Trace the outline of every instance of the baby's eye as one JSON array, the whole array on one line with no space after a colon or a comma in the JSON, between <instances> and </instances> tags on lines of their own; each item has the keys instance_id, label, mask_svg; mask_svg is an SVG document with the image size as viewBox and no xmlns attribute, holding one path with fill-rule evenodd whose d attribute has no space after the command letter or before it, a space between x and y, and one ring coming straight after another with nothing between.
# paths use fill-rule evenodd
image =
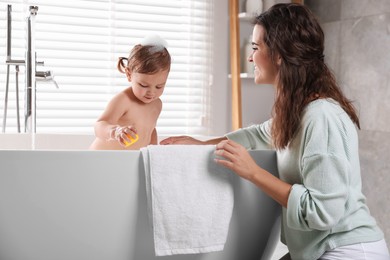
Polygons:
<instances>
[{"instance_id":1,"label":"baby's eye","mask_svg":"<svg viewBox=\"0 0 390 260\"><path fill-rule=\"evenodd\" d=\"M148 86L142 84L138 84L143 88L147 88Z\"/></svg>"}]
</instances>

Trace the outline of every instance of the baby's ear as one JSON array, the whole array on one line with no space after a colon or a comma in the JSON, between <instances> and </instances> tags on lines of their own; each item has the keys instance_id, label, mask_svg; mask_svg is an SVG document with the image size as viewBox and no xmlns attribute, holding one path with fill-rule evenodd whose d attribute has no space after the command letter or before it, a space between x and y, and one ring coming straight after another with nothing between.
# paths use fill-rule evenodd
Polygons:
<instances>
[{"instance_id":1,"label":"baby's ear","mask_svg":"<svg viewBox=\"0 0 390 260\"><path fill-rule=\"evenodd\" d=\"M131 74L132 74L130 70L127 68L125 68L125 73L127 78L130 83L131 80Z\"/></svg>"}]
</instances>

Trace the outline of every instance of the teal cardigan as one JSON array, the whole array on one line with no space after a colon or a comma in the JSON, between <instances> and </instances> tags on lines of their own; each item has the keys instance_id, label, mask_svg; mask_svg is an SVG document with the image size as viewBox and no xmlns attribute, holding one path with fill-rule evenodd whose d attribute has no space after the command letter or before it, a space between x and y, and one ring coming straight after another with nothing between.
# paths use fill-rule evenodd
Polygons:
<instances>
[{"instance_id":1,"label":"teal cardigan","mask_svg":"<svg viewBox=\"0 0 390 260\"><path fill-rule=\"evenodd\" d=\"M381 240L384 236L382 232L371 215L366 204L366 199L362 192L358 146L358 138L356 128L346 112L333 99L319 99L310 103L304 110L299 130L287 148L277 151L277 161L280 179L293 185L288 200L288 206L283 211L281 241L287 245L292 259L301 260L308 260L317 259L326 251L338 247L363 242L369 242ZM228 139L234 140L249 149L271 149L271 120L260 124L241 129L226 135Z\"/></svg>"}]
</instances>

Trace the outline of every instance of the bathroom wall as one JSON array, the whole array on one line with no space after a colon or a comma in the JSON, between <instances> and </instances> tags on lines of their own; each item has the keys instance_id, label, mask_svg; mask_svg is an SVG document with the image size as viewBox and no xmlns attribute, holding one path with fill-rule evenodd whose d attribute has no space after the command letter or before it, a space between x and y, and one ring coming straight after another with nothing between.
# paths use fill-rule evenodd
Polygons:
<instances>
[{"instance_id":1,"label":"bathroom wall","mask_svg":"<svg viewBox=\"0 0 390 260\"><path fill-rule=\"evenodd\" d=\"M325 34L325 59L329 66L333 69L338 81L349 98L353 100L360 113L361 127L359 134L362 178L363 178L363 188L371 211L385 234L389 248L390 246L390 223L387 219L390 215L390 193L388 188L390 180L390 72L390 0L305 0L305 4L311 8L321 21Z\"/></svg>"},{"instance_id":2,"label":"bathroom wall","mask_svg":"<svg viewBox=\"0 0 390 260\"><path fill-rule=\"evenodd\" d=\"M231 79L227 77L230 72L230 54L229 43L230 39L229 16L229 1L223 0L214 0L214 15L213 20L214 24L213 71L212 75L213 79L213 84L211 90L210 132L207 134L213 136L220 136L228 132L232 131L232 123L231 119L232 115L231 89ZM271 85L256 85L253 78L241 78L241 84L242 106L242 123L243 127L262 122L266 120L270 117L273 103L274 91ZM240 20L240 44L243 45L244 39L247 39L252 32L253 26L247 21ZM239 0L239 12L245 12L245 0ZM243 56L242 59L247 58Z\"/></svg>"},{"instance_id":3,"label":"bathroom wall","mask_svg":"<svg viewBox=\"0 0 390 260\"><path fill-rule=\"evenodd\" d=\"M213 52L213 59L212 86L210 92L210 104L211 108L210 115L210 131L207 135L214 136L220 136L227 132L231 131L231 93L230 80L228 76L230 70L229 55L229 16L228 1L224 0L214 0L214 16L213 16L214 32L213 43L214 41Z\"/></svg>"}]
</instances>

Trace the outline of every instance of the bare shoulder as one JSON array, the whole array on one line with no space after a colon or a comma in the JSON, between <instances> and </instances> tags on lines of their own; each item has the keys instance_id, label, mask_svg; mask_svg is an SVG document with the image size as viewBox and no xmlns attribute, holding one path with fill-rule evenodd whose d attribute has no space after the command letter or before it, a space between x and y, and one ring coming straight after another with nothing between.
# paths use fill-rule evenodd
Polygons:
<instances>
[{"instance_id":1,"label":"bare shoulder","mask_svg":"<svg viewBox=\"0 0 390 260\"><path fill-rule=\"evenodd\" d=\"M107 105L101 117L102 118L113 118L118 117L118 118L125 114L129 109L129 107L133 107L133 100L129 97L127 93L127 89L120 92L113 96Z\"/></svg>"},{"instance_id":2,"label":"bare shoulder","mask_svg":"<svg viewBox=\"0 0 390 260\"><path fill-rule=\"evenodd\" d=\"M155 104L157 109L161 110L163 105L163 104L160 98L159 97L156 101L155 99L156 104Z\"/></svg>"},{"instance_id":3,"label":"bare shoulder","mask_svg":"<svg viewBox=\"0 0 390 260\"><path fill-rule=\"evenodd\" d=\"M113 97L110 102L114 102L115 104L122 103L128 103L134 101L135 101L134 95L132 93L131 87L128 88L118 93L114 96Z\"/></svg>"},{"instance_id":4,"label":"bare shoulder","mask_svg":"<svg viewBox=\"0 0 390 260\"><path fill-rule=\"evenodd\" d=\"M154 111L154 115L155 113L157 117L158 117L162 110L163 103L162 103L161 99L156 99L155 102L154 100L152 105L154 105L150 108L152 108L151 111Z\"/></svg>"},{"instance_id":5,"label":"bare shoulder","mask_svg":"<svg viewBox=\"0 0 390 260\"><path fill-rule=\"evenodd\" d=\"M127 98L131 100L134 100L135 98L134 93L133 95L133 91L131 87L129 87L125 89L118 93L118 95L122 96L122 98Z\"/></svg>"}]
</instances>

